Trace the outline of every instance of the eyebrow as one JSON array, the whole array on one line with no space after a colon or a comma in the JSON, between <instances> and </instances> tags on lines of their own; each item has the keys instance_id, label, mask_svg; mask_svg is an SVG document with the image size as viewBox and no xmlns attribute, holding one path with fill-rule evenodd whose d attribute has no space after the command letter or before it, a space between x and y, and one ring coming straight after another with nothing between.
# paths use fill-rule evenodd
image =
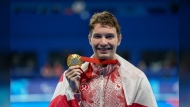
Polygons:
<instances>
[{"instance_id":1,"label":"eyebrow","mask_svg":"<svg viewBox=\"0 0 190 107\"><path fill-rule=\"evenodd\" d=\"M107 33L104 35L114 35L114 33ZM92 35L103 35L100 33L95 33Z\"/></svg>"},{"instance_id":2,"label":"eyebrow","mask_svg":"<svg viewBox=\"0 0 190 107\"><path fill-rule=\"evenodd\" d=\"M114 34L112 33L108 33L105 35L113 35L114 37Z\"/></svg>"},{"instance_id":3,"label":"eyebrow","mask_svg":"<svg viewBox=\"0 0 190 107\"><path fill-rule=\"evenodd\" d=\"M102 35L99 33L95 33L92 35Z\"/></svg>"}]
</instances>

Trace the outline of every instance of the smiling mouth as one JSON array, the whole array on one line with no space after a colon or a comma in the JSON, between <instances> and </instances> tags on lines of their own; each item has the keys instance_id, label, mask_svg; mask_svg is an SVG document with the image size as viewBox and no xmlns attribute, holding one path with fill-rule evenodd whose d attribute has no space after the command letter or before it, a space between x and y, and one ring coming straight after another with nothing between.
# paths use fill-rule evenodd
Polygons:
<instances>
[{"instance_id":1,"label":"smiling mouth","mask_svg":"<svg viewBox=\"0 0 190 107\"><path fill-rule=\"evenodd\" d=\"M111 50L113 48L97 48L98 50L103 51Z\"/></svg>"}]
</instances>

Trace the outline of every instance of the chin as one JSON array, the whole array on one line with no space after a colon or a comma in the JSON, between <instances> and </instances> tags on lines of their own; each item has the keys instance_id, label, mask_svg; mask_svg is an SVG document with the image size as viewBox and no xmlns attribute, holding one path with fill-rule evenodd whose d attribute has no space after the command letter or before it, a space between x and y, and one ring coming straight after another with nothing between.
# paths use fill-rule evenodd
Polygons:
<instances>
[{"instance_id":1,"label":"chin","mask_svg":"<svg viewBox=\"0 0 190 107\"><path fill-rule=\"evenodd\" d=\"M98 55L99 57L97 58L102 59L110 59L111 57L107 55Z\"/></svg>"}]
</instances>

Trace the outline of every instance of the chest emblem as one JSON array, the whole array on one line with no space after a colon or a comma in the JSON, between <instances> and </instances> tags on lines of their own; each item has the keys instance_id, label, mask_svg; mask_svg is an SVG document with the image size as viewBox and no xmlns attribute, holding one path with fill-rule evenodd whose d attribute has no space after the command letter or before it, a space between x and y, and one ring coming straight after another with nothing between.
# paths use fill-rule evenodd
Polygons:
<instances>
[{"instance_id":1,"label":"chest emblem","mask_svg":"<svg viewBox=\"0 0 190 107\"><path fill-rule=\"evenodd\" d=\"M88 90L89 86L88 84L81 84L80 86L80 90L83 91L84 91Z\"/></svg>"}]
</instances>

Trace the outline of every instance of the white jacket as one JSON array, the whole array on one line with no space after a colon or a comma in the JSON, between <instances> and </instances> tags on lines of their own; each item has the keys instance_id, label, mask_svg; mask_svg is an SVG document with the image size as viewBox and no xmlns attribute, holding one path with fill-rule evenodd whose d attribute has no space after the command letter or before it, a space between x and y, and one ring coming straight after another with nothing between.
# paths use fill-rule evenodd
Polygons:
<instances>
[{"instance_id":1,"label":"white jacket","mask_svg":"<svg viewBox=\"0 0 190 107\"><path fill-rule=\"evenodd\" d=\"M118 55L116 53L116 57L118 61L120 64L119 70L118 70L120 75L122 79L122 83L126 101L128 106L129 107L157 107L157 104L152 90L149 82L145 74L140 70L124 59ZM50 103L49 107L79 107L78 103L74 95L64 74L66 73L64 73L61 78L55 90L54 94ZM82 70L85 71L88 69L89 62L85 62L81 67Z\"/></svg>"}]
</instances>

